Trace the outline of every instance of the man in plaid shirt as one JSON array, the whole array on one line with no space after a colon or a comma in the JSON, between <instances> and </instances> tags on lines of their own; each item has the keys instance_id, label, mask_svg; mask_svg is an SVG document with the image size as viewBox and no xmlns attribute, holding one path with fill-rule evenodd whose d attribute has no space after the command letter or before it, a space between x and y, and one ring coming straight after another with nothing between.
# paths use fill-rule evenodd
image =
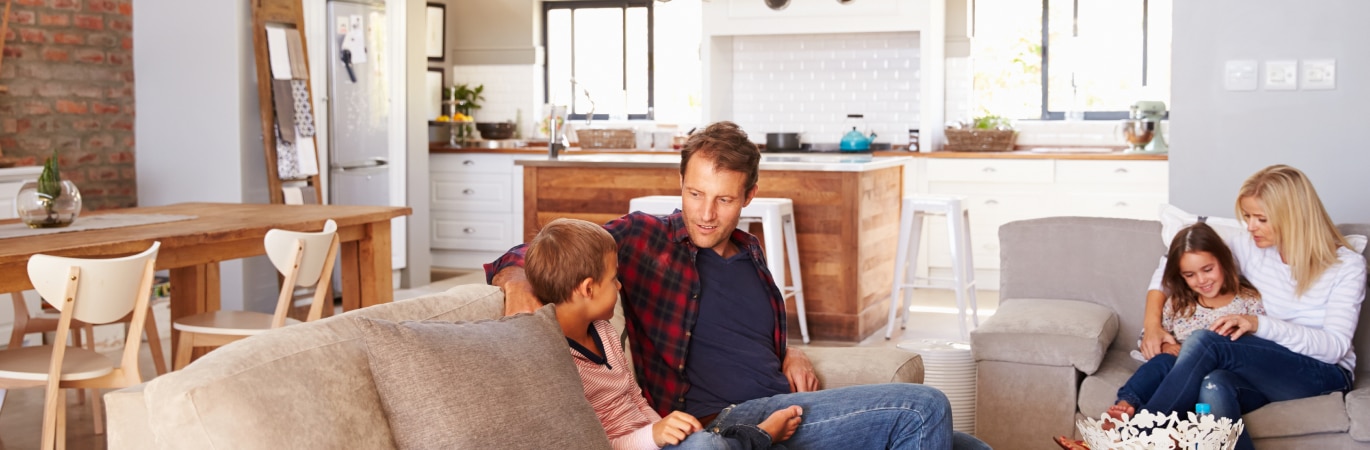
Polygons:
<instances>
[{"instance_id":1,"label":"man in plaid shirt","mask_svg":"<svg viewBox=\"0 0 1370 450\"><path fill-rule=\"evenodd\" d=\"M708 429L763 418L776 409L798 404L804 408L802 425L785 446L792 448L902 448L939 449L988 447L968 435L951 432L951 408L943 393L920 384L894 384L859 386L821 391L810 360L797 348L788 348L784 300L766 264L757 238L736 228L742 208L757 194L760 154L741 129L731 122L718 122L690 136L681 152L682 210L663 218L636 211L603 225L618 243L620 294L636 374L650 404L663 416L677 410L696 416ZM504 288L507 314L534 310L540 305L523 275L523 244L485 266L488 283Z\"/></svg>"}]
</instances>

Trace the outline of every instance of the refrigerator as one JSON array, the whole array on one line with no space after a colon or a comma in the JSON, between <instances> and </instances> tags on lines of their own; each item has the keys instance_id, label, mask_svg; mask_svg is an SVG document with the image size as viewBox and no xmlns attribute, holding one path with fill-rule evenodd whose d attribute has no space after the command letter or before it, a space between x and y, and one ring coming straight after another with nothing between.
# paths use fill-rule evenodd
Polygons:
<instances>
[{"instance_id":1,"label":"refrigerator","mask_svg":"<svg viewBox=\"0 0 1370 450\"><path fill-rule=\"evenodd\" d=\"M390 58L388 54L389 37L384 0L331 0L326 3L328 47L328 124L329 203L339 205L391 205L391 179L402 177L390 160L391 103L390 90L393 79L389 70ZM405 267L404 218L398 218L392 225L392 260L396 269Z\"/></svg>"}]
</instances>

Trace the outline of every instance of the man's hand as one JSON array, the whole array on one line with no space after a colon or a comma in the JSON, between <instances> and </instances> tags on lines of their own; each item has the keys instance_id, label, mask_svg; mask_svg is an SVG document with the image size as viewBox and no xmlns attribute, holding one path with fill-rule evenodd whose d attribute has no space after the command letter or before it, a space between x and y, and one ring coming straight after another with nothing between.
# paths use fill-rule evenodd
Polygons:
<instances>
[{"instance_id":1,"label":"man's hand","mask_svg":"<svg viewBox=\"0 0 1370 450\"><path fill-rule=\"evenodd\" d=\"M1172 334L1159 327L1152 328L1148 327L1144 330L1144 335L1139 349L1145 358L1149 360L1156 355L1160 353L1165 353L1163 346L1167 344L1178 346L1178 342Z\"/></svg>"},{"instance_id":2,"label":"man's hand","mask_svg":"<svg viewBox=\"0 0 1370 450\"><path fill-rule=\"evenodd\" d=\"M682 411L674 411L659 421L652 425L652 436L655 444L659 447L678 444L691 434L703 428L699 421L694 417Z\"/></svg>"},{"instance_id":3,"label":"man's hand","mask_svg":"<svg viewBox=\"0 0 1370 450\"><path fill-rule=\"evenodd\" d=\"M1259 325L1259 321L1258 316L1252 315L1228 315L1219 318L1211 325L1209 329L1223 336L1227 336L1234 341L1243 335L1252 334L1256 333Z\"/></svg>"},{"instance_id":4,"label":"man's hand","mask_svg":"<svg viewBox=\"0 0 1370 450\"><path fill-rule=\"evenodd\" d=\"M1177 344L1167 343L1162 343L1161 346L1161 353L1165 353L1174 356L1178 357L1181 349L1181 345Z\"/></svg>"},{"instance_id":5,"label":"man's hand","mask_svg":"<svg viewBox=\"0 0 1370 450\"><path fill-rule=\"evenodd\" d=\"M491 284L499 287L504 291L505 299L505 316L521 313L534 311L542 305L533 293L532 285L527 281L523 267L507 267L495 275L491 280Z\"/></svg>"},{"instance_id":6,"label":"man's hand","mask_svg":"<svg viewBox=\"0 0 1370 450\"><path fill-rule=\"evenodd\" d=\"M817 391L819 387L819 382L814 371L812 363L802 351L794 347L788 347L787 355L782 364L782 370L790 383L791 392L804 392Z\"/></svg>"}]
</instances>

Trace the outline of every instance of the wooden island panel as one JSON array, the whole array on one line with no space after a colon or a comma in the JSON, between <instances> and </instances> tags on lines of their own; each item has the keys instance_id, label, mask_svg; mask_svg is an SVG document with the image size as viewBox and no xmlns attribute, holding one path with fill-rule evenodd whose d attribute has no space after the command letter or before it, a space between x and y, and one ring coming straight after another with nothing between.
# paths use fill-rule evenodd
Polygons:
<instances>
[{"instance_id":1,"label":"wooden island panel","mask_svg":"<svg viewBox=\"0 0 1370 450\"><path fill-rule=\"evenodd\" d=\"M793 199L810 337L817 339L856 342L879 330L886 323L903 187L902 165L858 172L783 170L763 170L760 175L758 196ZM680 195L678 168L636 168L585 166L524 166L524 241L530 240L549 221L565 217L603 223L628 213L630 199L644 195ZM799 338L799 329L793 300L788 302L790 337Z\"/></svg>"}]
</instances>

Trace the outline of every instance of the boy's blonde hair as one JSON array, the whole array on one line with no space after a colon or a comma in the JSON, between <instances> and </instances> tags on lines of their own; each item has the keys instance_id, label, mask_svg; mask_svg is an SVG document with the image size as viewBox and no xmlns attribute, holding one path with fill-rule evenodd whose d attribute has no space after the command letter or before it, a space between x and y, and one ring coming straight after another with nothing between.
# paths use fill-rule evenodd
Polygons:
<instances>
[{"instance_id":1,"label":"boy's blonde hair","mask_svg":"<svg viewBox=\"0 0 1370 450\"><path fill-rule=\"evenodd\" d=\"M561 218L553 221L544 226L528 245L525 255L524 269L534 294L542 304L558 304L570 299L573 292L582 281L588 278L599 283L606 267L604 255L615 255L616 243L613 237L601 226L582 220Z\"/></svg>"},{"instance_id":2,"label":"boy's blonde hair","mask_svg":"<svg viewBox=\"0 0 1370 450\"><path fill-rule=\"evenodd\" d=\"M1349 243L1339 231L1325 210L1312 184L1301 171L1286 165L1272 165L1253 174L1242 185L1237 196L1236 213L1239 218L1244 218L1240 200L1249 197L1261 202L1265 210L1269 224L1279 238L1278 250L1290 267L1292 275L1296 282L1295 295L1302 295L1327 268L1337 263L1337 248L1343 246L1350 247Z\"/></svg>"}]
</instances>

